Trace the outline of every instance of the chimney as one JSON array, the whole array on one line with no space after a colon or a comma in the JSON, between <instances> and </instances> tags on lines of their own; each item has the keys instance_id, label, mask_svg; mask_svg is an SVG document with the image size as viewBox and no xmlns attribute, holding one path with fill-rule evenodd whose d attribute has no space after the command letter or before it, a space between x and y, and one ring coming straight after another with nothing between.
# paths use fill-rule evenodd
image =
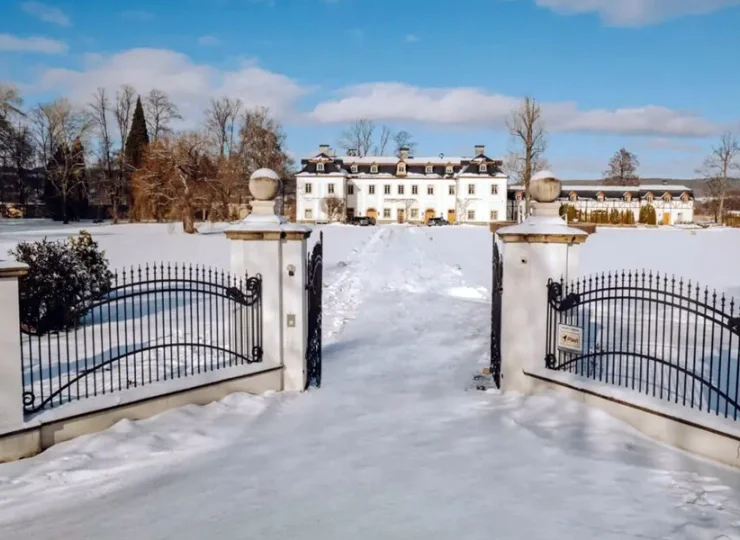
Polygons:
<instances>
[{"instance_id":1,"label":"chimney","mask_svg":"<svg viewBox=\"0 0 740 540\"><path fill-rule=\"evenodd\" d=\"M403 161L404 160L408 159L409 155L409 148L405 146L399 148L400 157Z\"/></svg>"},{"instance_id":2,"label":"chimney","mask_svg":"<svg viewBox=\"0 0 740 540\"><path fill-rule=\"evenodd\" d=\"M319 153L323 153L324 154L329 155L329 151L330 145L328 144L320 144L319 147Z\"/></svg>"},{"instance_id":3,"label":"chimney","mask_svg":"<svg viewBox=\"0 0 740 540\"><path fill-rule=\"evenodd\" d=\"M476 157L484 154L485 152L485 145L476 145L474 148Z\"/></svg>"}]
</instances>

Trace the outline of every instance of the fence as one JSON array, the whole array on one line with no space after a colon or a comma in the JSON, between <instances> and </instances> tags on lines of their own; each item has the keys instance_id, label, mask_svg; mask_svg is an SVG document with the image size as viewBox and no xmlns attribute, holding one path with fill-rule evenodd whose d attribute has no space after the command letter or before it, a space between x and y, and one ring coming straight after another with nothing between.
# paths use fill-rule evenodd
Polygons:
<instances>
[{"instance_id":1,"label":"fence","mask_svg":"<svg viewBox=\"0 0 740 540\"><path fill-rule=\"evenodd\" d=\"M736 311L735 300L681 279L642 271L603 274L580 279L569 283L550 281L548 285L547 342L546 366L550 369L568 371L587 378L622 387L716 415L737 420L740 412L738 393L740 386L740 312Z\"/></svg>"},{"instance_id":2,"label":"fence","mask_svg":"<svg viewBox=\"0 0 740 540\"><path fill-rule=\"evenodd\" d=\"M22 325L21 342L25 413L33 413L73 401L164 381L186 377L230 367L262 361L262 280L260 276L239 278L216 270L194 266L159 264L115 273L109 290L85 306L79 319L66 331L36 335Z\"/></svg>"}]
</instances>

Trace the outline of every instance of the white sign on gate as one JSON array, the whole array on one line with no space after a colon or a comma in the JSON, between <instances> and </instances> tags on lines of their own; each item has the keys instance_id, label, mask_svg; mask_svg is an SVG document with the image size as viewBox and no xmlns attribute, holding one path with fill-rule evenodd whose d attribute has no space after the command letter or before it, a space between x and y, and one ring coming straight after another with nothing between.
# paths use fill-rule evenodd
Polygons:
<instances>
[{"instance_id":1,"label":"white sign on gate","mask_svg":"<svg viewBox=\"0 0 740 540\"><path fill-rule=\"evenodd\" d=\"M558 324L557 331L557 346L558 350L568 353L582 353L583 349L582 336L583 333L582 328L563 324Z\"/></svg>"}]
</instances>

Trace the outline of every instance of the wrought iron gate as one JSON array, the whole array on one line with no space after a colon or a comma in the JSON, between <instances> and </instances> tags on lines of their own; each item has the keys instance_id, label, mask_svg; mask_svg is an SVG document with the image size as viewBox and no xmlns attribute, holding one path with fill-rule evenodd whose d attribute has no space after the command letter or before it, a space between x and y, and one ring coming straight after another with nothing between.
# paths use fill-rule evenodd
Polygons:
<instances>
[{"instance_id":1,"label":"wrought iron gate","mask_svg":"<svg viewBox=\"0 0 740 540\"><path fill-rule=\"evenodd\" d=\"M491 337L490 344L491 348L490 357L490 370L491 376L497 388L501 388L501 316L503 281L503 262L495 235L493 235L492 275L491 304Z\"/></svg>"},{"instance_id":2,"label":"wrought iron gate","mask_svg":"<svg viewBox=\"0 0 740 540\"><path fill-rule=\"evenodd\" d=\"M311 386L320 387L322 370L322 297L323 275L323 233L320 233L319 241L314 246L308 259L307 268L307 282L306 289L308 309L308 333L306 353L307 371L306 389Z\"/></svg>"},{"instance_id":3,"label":"wrought iron gate","mask_svg":"<svg viewBox=\"0 0 740 540\"><path fill-rule=\"evenodd\" d=\"M740 313L733 298L668 275L642 271L623 271L580 278L571 282L549 281L548 286L546 368L565 371L606 384L620 386L646 395L735 420L740 420Z\"/></svg>"}]
</instances>

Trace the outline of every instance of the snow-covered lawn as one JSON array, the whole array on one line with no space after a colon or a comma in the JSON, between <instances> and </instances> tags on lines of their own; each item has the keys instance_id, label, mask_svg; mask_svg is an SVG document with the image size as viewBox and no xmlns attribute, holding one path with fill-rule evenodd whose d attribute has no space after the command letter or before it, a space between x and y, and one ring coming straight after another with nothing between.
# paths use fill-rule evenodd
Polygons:
<instances>
[{"instance_id":1,"label":"snow-covered lawn","mask_svg":"<svg viewBox=\"0 0 740 540\"><path fill-rule=\"evenodd\" d=\"M236 395L205 407L184 407L138 423L125 421L108 430L61 444L34 458L0 466L0 538L66 539L73 538L144 539L262 538L535 539L740 539L740 473L652 442L607 415L553 395L522 398L467 390L473 373L488 363L491 235L483 228L462 227L425 229L399 226L363 228L327 226L325 230L324 388L302 394ZM602 230L587 241L582 258L582 272L635 268L668 271L729 292L740 292L740 231ZM228 243L218 226L204 228L204 234L189 237L166 225L85 226L108 252L113 267L156 261L191 262L228 268ZM0 254L21 240L64 235L80 228L44 223L0 222Z\"/></svg>"}]
</instances>

